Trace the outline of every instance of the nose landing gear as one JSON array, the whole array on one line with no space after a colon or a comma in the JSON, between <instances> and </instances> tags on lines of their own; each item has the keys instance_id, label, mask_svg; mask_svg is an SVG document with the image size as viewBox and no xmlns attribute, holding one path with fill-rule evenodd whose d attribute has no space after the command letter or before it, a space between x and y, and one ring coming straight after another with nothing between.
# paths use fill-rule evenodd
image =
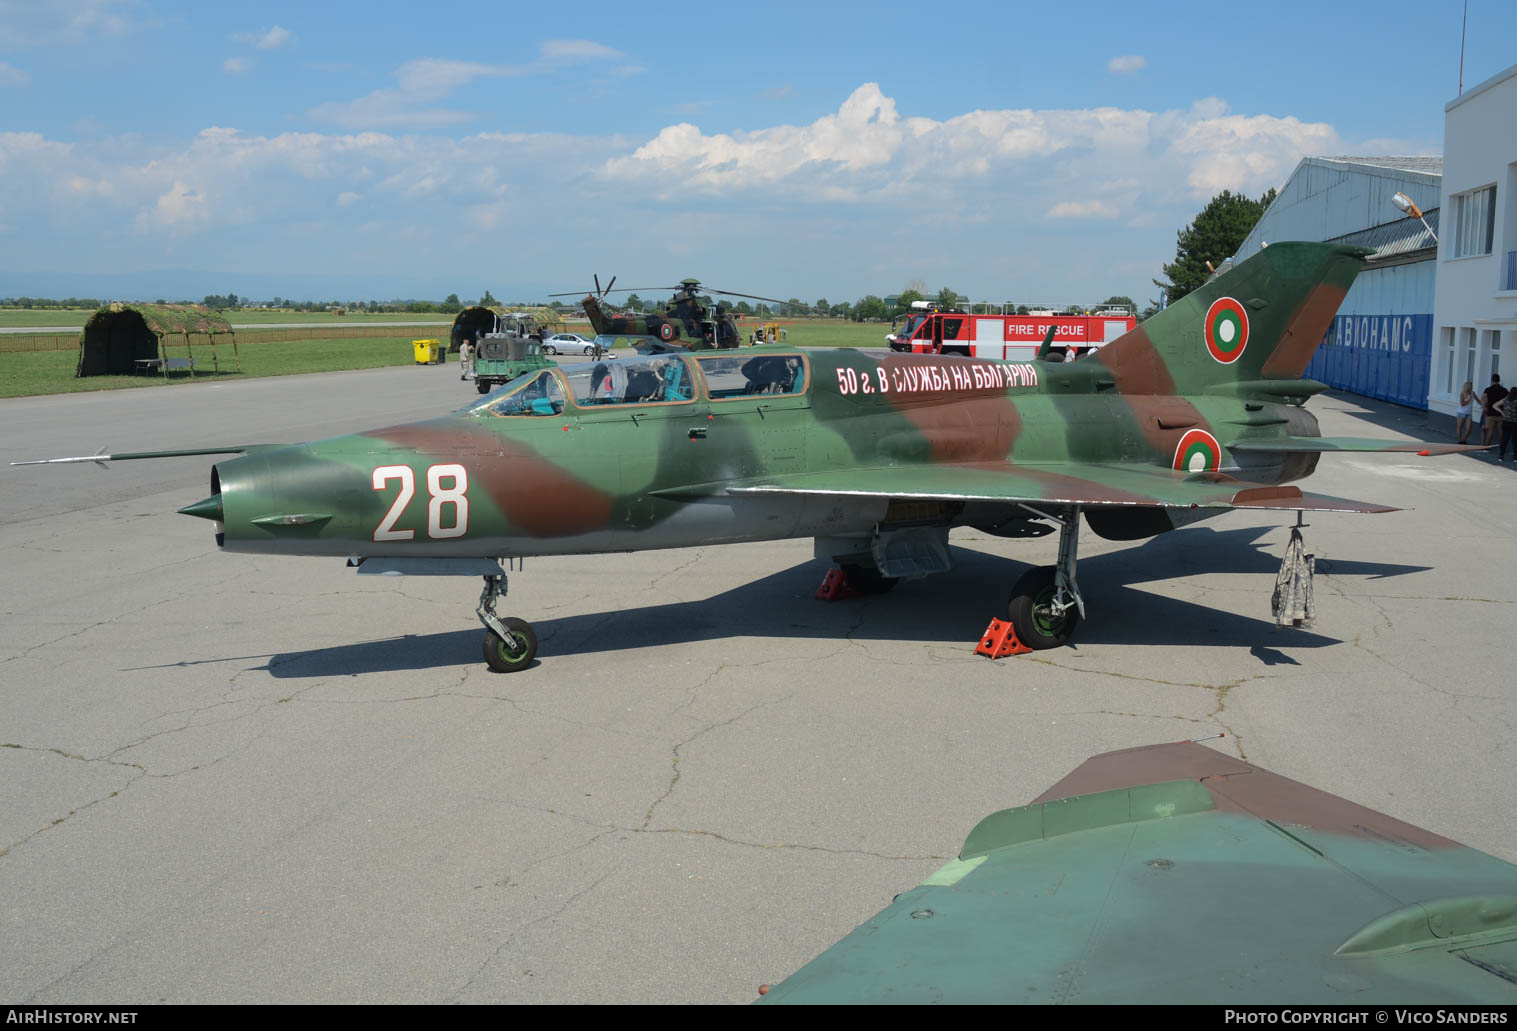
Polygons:
<instances>
[{"instance_id":1,"label":"nose landing gear","mask_svg":"<svg viewBox=\"0 0 1517 1031\"><path fill-rule=\"evenodd\" d=\"M484 660L492 670L502 673L516 672L529 666L537 654L538 642L536 634L530 623L515 617L502 618L496 615L495 606L498 600L506 596L508 587L506 574L485 574L485 584L476 613L486 629L482 640Z\"/></svg>"}]
</instances>

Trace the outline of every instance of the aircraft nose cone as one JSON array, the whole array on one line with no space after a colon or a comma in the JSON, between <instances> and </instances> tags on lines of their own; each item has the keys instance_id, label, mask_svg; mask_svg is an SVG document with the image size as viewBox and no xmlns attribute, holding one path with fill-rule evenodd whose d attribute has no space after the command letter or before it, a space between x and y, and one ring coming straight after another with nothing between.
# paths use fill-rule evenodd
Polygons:
<instances>
[{"instance_id":1,"label":"aircraft nose cone","mask_svg":"<svg viewBox=\"0 0 1517 1031\"><path fill-rule=\"evenodd\" d=\"M178 510L179 514L184 514L220 522L224 520L221 494L217 493L208 498Z\"/></svg>"}]
</instances>

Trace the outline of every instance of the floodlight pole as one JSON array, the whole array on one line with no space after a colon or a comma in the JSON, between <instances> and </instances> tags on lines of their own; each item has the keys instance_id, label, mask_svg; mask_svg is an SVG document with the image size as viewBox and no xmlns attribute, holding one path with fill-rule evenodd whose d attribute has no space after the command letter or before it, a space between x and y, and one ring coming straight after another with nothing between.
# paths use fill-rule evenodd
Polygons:
<instances>
[{"instance_id":1,"label":"floodlight pole","mask_svg":"<svg viewBox=\"0 0 1517 1031\"><path fill-rule=\"evenodd\" d=\"M1418 218L1433 238L1435 243L1439 243L1437 235L1425 218L1424 213L1405 193L1396 192L1391 199L1394 206L1409 216Z\"/></svg>"}]
</instances>

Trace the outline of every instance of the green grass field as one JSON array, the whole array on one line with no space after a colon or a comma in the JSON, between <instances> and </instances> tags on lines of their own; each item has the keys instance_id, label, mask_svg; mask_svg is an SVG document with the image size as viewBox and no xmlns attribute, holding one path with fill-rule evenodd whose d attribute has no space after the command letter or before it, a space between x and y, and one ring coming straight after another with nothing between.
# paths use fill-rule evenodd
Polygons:
<instances>
[{"instance_id":1,"label":"green grass field","mask_svg":"<svg viewBox=\"0 0 1517 1031\"><path fill-rule=\"evenodd\" d=\"M218 349L224 371L209 374L209 352L196 348L198 375L175 371L165 377L160 374L136 376L96 376L75 379L78 350L0 354L0 397L7 397L139 387L148 388L170 386L184 383L358 369L410 364L414 359L410 336L392 338L342 339L263 343L240 347L241 373L226 371L231 364L229 348ZM170 355L183 354L179 349L170 349Z\"/></svg>"},{"instance_id":2,"label":"green grass field","mask_svg":"<svg viewBox=\"0 0 1517 1031\"><path fill-rule=\"evenodd\" d=\"M74 377L78 359L77 350L0 353L0 398L124 388L153 388L220 379L258 377L360 369L411 364L413 333L391 338L329 339L282 342L249 342L240 346L241 373L226 371L231 364L229 348L218 348L224 371L210 374L209 351L196 348L199 375L177 371L167 375ZM853 323L836 320L788 322L786 344L799 347L882 347L887 326L880 323ZM170 356L183 354L181 349L170 347Z\"/></svg>"}]
</instances>

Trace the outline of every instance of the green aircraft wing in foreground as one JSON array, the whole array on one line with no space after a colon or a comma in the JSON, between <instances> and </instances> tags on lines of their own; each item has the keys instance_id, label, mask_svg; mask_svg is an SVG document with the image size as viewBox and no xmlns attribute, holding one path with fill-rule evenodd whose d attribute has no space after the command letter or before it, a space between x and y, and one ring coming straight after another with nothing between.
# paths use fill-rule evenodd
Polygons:
<instances>
[{"instance_id":1,"label":"green aircraft wing in foreground","mask_svg":"<svg viewBox=\"0 0 1517 1031\"><path fill-rule=\"evenodd\" d=\"M1080 518L1102 537L1124 541L1149 537L1234 508L1368 513L1388 507L1303 492L1291 483L1310 474L1324 451L1417 451L1426 454L1468 449L1320 436L1317 421L1302 405L1324 385L1299 378L1364 260L1364 249L1313 243L1280 243L1259 253L1085 359L1068 363L765 347L748 350L664 351L532 371L461 412L427 421L285 447L226 448L239 456L213 466L210 497L180 511L217 522L216 542L230 552L344 556L361 572L481 575L485 660L506 672L530 665L537 647L530 623L494 614L507 582L500 561L524 556L626 551L805 537L866 593L951 567L948 530L962 525L1010 538L1060 532L1059 562L1030 571L1012 588L1008 616L1022 642L1041 649L1065 644L1086 611L1075 576ZM69 459L102 462L140 454Z\"/></svg>"},{"instance_id":2,"label":"green aircraft wing in foreground","mask_svg":"<svg viewBox=\"0 0 1517 1031\"><path fill-rule=\"evenodd\" d=\"M1517 867L1448 839L1189 741L1113 752L1092 758L1029 805L992 814L972 829L958 857L763 996L761 1003L906 1003L1517 1004Z\"/></svg>"}]
</instances>

